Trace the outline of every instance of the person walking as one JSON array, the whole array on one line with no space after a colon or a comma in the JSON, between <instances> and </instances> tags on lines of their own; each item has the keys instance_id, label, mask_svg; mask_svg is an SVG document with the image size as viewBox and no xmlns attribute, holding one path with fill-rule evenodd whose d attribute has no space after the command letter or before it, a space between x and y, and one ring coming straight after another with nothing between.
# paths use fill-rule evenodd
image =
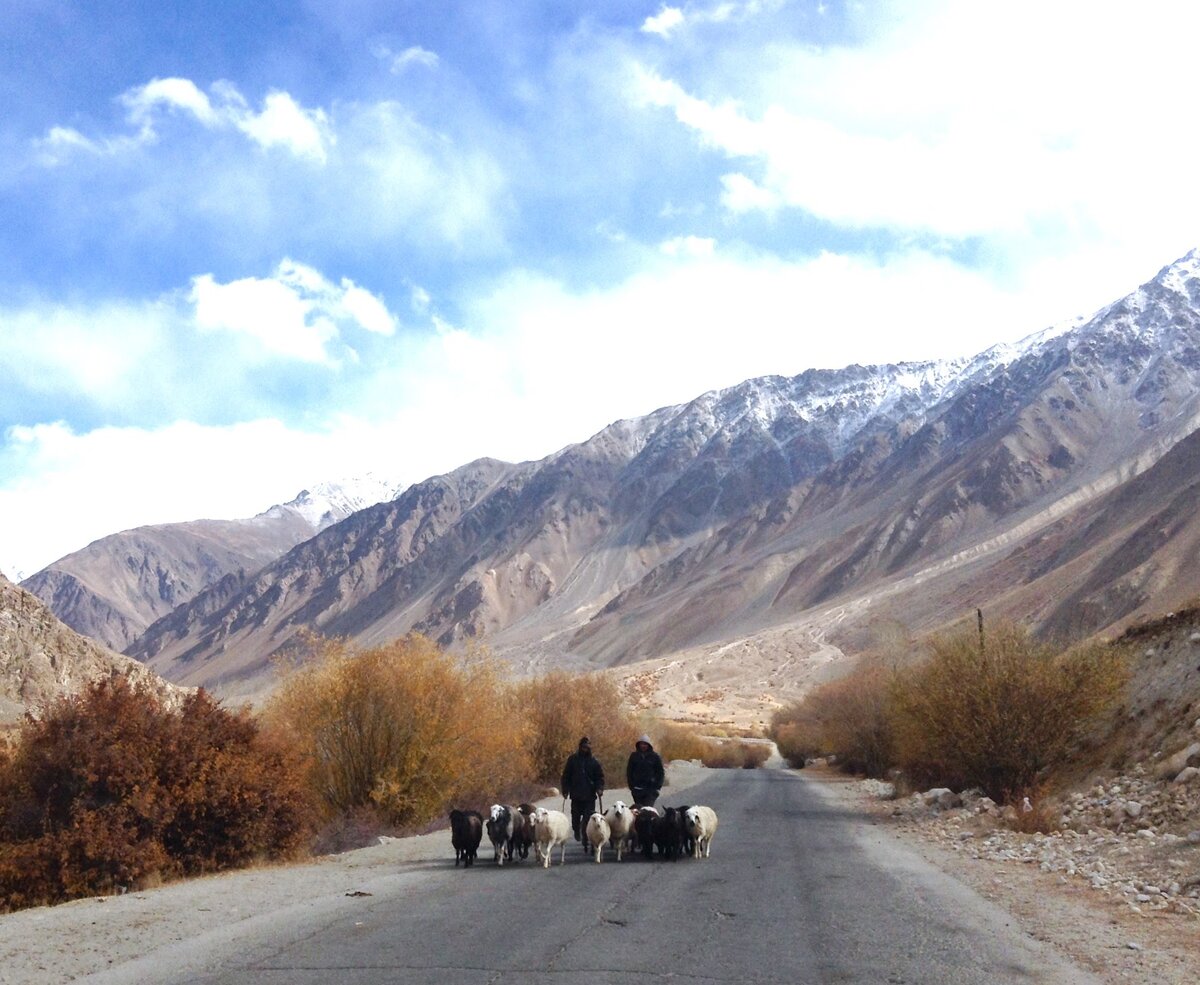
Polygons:
<instances>
[{"instance_id":1,"label":"person walking","mask_svg":"<svg viewBox=\"0 0 1200 985\"><path fill-rule=\"evenodd\" d=\"M649 736L644 734L637 741L627 763L626 778L635 806L654 806L664 782L665 774L661 757L653 748Z\"/></svg>"},{"instance_id":2,"label":"person walking","mask_svg":"<svg viewBox=\"0 0 1200 985\"><path fill-rule=\"evenodd\" d=\"M564 796L571 799L571 823L576 840L582 843L586 837L586 823L596 808L596 798L604 793L604 774L602 765L592 753L589 738L585 736L580 739L577 751L568 757L562 774L561 787Z\"/></svg>"}]
</instances>

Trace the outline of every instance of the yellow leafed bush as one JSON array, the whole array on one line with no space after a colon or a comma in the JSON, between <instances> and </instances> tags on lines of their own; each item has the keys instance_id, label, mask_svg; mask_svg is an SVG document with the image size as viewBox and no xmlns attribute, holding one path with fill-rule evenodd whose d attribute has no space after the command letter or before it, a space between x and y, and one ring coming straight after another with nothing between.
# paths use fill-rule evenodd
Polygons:
<instances>
[{"instance_id":1,"label":"yellow leafed bush","mask_svg":"<svg viewBox=\"0 0 1200 985\"><path fill-rule=\"evenodd\" d=\"M537 678L524 681L515 686L513 700L530 729L530 751L534 778L545 783L558 785L567 757L576 750L581 736L589 736L594 754L600 759L608 786L614 788L624 786L626 763L639 733L637 720L623 702L620 690L610 678L601 674L573 675L563 671L553 671Z\"/></svg>"},{"instance_id":2,"label":"yellow leafed bush","mask_svg":"<svg viewBox=\"0 0 1200 985\"><path fill-rule=\"evenodd\" d=\"M890 703L890 689L893 672L877 665L857 668L845 677L825 684L813 690L801 702L783 709L773 717L771 733L783 756L791 762L802 764L805 757L835 755L844 768L871 776L881 776L893 762L894 748L893 722Z\"/></svg>"},{"instance_id":3,"label":"yellow leafed bush","mask_svg":"<svg viewBox=\"0 0 1200 985\"><path fill-rule=\"evenodd\" d=\"M310 784L330 817L374 805L396 825L420 824L441 813L449 803L482 801L529 778L531 723L515 707L512 693L503 684L494 662L478 653L460 657L449 655L421 636L413 635L379 646L358 651L341 641L318 642L315 657L285 677L267 709L268 718L290 734L305 758Z\"/></svg>"},{"instance_id":4,"label":"yellow leafed bush","mask_svg":"<svg viewBox=\"0 0 1200 985\"><path fill-rule=\"evenodd\" d=\"M1053 645L1037 642L1021 627L1005 623L990 630L983 645L973 630L933 639L931 658L897 676L891 689L898 761L914 781L955 787L978 787L998 802L1015 799L1043 784L1049 774L1066 761L1085 732L1122 692L1129 673L1122 653L1112 646L1093 644L1062 652Z\"/></svg>"}]
</instances>

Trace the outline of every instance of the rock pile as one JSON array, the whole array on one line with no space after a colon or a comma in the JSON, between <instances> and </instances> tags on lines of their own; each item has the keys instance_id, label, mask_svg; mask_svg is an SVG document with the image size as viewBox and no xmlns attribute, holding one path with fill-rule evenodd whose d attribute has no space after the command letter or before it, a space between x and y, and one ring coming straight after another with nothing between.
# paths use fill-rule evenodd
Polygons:
<instances>
[{"instance_id":1,"label":"rock pile","mask_svg":"<svg viewBox=\"0 0 1200 985\"><path fill-rule=\"evenodd\" d=\"M1042 872L1059 873L1063 881L1076 880L1125 903L1135 913L1166 911L1200 917L1200 769L1186 766L1170 779L1157 775L1153 764L1142 765L1051 804L1000 807L972 790L957 796L946 790L929 790L891 803L891 815L903 825L951 850L981 859L1038 866ZM1037 809L1053 830L1046 833L1022 833L1022 815ZM874 798L887 797L887 785L863 780L863 793Z\"/></svg>"}]
</instances>

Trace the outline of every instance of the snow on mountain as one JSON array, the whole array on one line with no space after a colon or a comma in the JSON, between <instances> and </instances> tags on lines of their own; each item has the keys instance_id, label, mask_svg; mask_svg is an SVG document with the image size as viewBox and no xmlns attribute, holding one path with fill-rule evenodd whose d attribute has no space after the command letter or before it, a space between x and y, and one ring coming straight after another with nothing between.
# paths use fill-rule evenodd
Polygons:
<instances>
[{"instance_id":1,"label":"snow on mountain","mask_svg":"<svg viewBox=\"0 0 1200 985\"><path fill-rule=\"evenodd\" d=\"M323 530L353 513L378 503L393 499L405 488L393 480L385 478L375 473L368 473L362 476L336 481L321 482L301 491L295 498L286 503L273 506L253 519L279 517L285 510L297 514L307 521L315 533Z\"/></svg>"}]
</instances>

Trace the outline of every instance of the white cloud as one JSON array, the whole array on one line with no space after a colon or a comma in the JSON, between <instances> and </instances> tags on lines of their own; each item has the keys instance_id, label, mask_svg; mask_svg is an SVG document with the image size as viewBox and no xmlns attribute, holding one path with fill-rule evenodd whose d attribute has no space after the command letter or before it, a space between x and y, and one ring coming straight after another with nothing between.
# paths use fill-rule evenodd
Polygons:
<instances>
[{"instance_id":1,"label":"white cloud","mask_svg":"<svg viewBox=\"0 0 1200 985\"><path fill-rule=\"evenodd\" d=\"M732 164L722 181L721 202L731 212L799 210L847 229L886 228L904 234L990 239L992 254L1061 256L1102 243L1105 249L1185 246L1200 226L1200 202L1170 177L1196 164L1200 148L1194 129L1181 122L1179 95L1191 87L1191 41L1200 31L1200 8L1187 5L1145 5L1133 8L1072 2L1049 5L1015 1L1000 18L989 6L948 2L913 5L898 0L848 6L854 42L817 46L781 40L751 52L735 40L704 52L703 71L695 61L670 73L644 68L634 71L630 86L635 102L669 109L677 121Z\"/></svg>"},{"instance_id":2,"label":"white cloud","mask_svg":"<svg viewBox=\"0 0 1200 985\"><path fill-rule=\"evenodd\" d=\"M289 499L314 481L364 473L368 442L375 439L369 427L333 424L326 432L302 432L268 418L224 427L206 427L184 421L160 428L106 427L79 434L62 422L10 428L0 444L0 459L19 480L0 483L0 569L12 577L17 571L28 574L100 537L136 526L209 517L244 517Z\"/></svg>"},{"instance_id":3,"label":"white cloud","mask_svg":"<svg viewBox=\"0 0 1200 985\"><path fill-rule=\"evenodd\" d=\"M439 64L439 56L434 52L419 46L411 46L398 53L394 52L385 45L379 45L374 50L375 56L386 63L390 72L394 74L401 74L413 65L429 69L437 68Z\"/></svg>"},{"instance_id":4,"label":"white cloud","mask_svg":"<svg viewBox=\"0 0 1200 985\"><path fill-rule=\"evenodd\" d=\"M788 0L743 0L739 2L725 1L705 6L688 4L684 9L663 5L658 14L646 18L640 28L641 32L653 34L666 38L687 24L723 24L730 21L743 20L780 8Z\"/></svg>"},{"instance_id":5,"label":"white cloud","mask_svg":"<svg viewBox=\"0 0 1200 985\"><path fill-rule=\"evenodd\" d=\"M308 109L301 106L286 92L272 90L264 98L262 111L255 112L238 89L231 82L219 81L213 84L210 97L188 78L158 78L122 93L120 100L126 108L129 122L137 127L137 136L124 135L92 139L71 128L55 126L43 137L34 142L43 164L52 165L61 163L65 152L74 149L107 156L158 140L157 124L163 111L178 112L190 116L208 130L235 129L263 149L282 147L299 157L324 165L335 136L327 114L323 109Z\"/></svg>"},{"instance_id":6,"label":"white cloud","mask_svg":"<svg viewBox=\"0 0 1200 985\"><path fill-rule=\"evenodd\" d=\"M640 28L642 32L660 35L666 37L684 22L684 12L679 8L663 6L658 14L647 17Z\"/></svg>"},{"instance_id":7,"label":"white cloud","mask_svg":"<svg viewBox=\"0 0 1200 985\"><path fill-rule=\"evenodd\" d=\"M308 110L301 107L285 92L273 91L266 96L262 112L258 114L248 113L235 117L235 125L263 148L281 146L290 150L299 157L306 157L323 164L326 159L326 148L334 139L324 110Z\"/></svg>"},{"instance_id":8,"label":"white cloud","mask_svg":"<svg viewBox=\"0 0 1200 985\"><path fill-rule=\"evenodd\" d=\"M156 111L163 106L191 113L198 121L207 126L216 126L221 120L221 116L215 111L209 98L190 80L182 78L156 78L150 82L130 90L122 95L121 100L127 107L130 120L145 129L152 129Z\"/></svg>"},{"instance_id":9,"label":"white cloud","mask_svg":"<svg viewBox=\"0 0 1200 985\"><path fill-rule=\"evenodd\" d=\"M0 373L8 390L46 395L67 392L104 407L116 407L127 403L139 390L146 387L143 370L160 352L165 339L165 327L173 318L172 306L164 302L136 303L109 302L83 307L60 304L34 304L19 308L0 308Z\"/></svg>"},{"instance_id":10,"label":"white cloud","mask_svg":"<svg viewBox=\"0 0 1200 985\"><path fill-rule=\"evenodd\" d=\"M210 273L193 278L189 299L194 307L195 325L203 331L224 331L255 338L264 354L333 365L338 361L329 344L342 338L341 327L352 326L377 334L392 335L397 323L382 300L346 277L336 286L313 268L285 258L270 278L247 277L221 285Z\"/></svg>"},{"instance_id":11,"label":"white cloud","mask_svg":"<svg viewBox=\"0 0 1200 985\"><path fill-rule=\"evenodd\" d=\"M675 237L663 242L659 245L660 252L668 256L683 256L700 257L713 255L716 247L715 239L690 235Z\"/></svg>"}]
</instances>

